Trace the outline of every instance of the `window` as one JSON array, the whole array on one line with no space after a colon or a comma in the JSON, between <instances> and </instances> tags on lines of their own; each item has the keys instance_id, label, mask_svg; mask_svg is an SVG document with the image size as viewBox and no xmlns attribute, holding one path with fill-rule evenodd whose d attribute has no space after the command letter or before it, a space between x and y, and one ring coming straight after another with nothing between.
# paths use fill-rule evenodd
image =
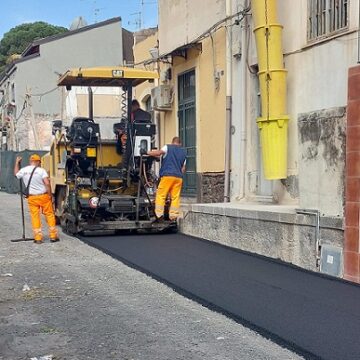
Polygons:
<instances>
[{"instance_id":1,"label":"window","mask_svg":"<svg viewBox=\"0 0 360 360\"><path fill-rule=\"evenodd\" d=\"M349 0L308 0L308 40L313 40L327 36L337 32L337 31L345 29L348 27L348 12Z\"/></svg>"}]
</instances>

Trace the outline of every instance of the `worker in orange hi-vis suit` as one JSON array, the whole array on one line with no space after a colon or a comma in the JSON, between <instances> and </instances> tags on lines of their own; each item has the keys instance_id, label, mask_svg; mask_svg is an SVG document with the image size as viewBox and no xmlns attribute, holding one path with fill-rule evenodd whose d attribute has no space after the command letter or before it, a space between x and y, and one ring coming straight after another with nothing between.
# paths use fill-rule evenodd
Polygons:
<instances>
[{"instance_id":1,"label":"worker in orange hi-vis suit","mask_svg":"<svg viewBox=\"0 0 360 360\"><path fill-rule=\"evenodd\" d=\"M169 217L171 221L175 221L179 215L180 205L180 198L183 180L182 178L185 171L186 159L186 150L181 145L179 137L174 137L171 144L166 145L159 150L152 150L145 153L150 156L162 156L162 164L160 170L160 182L157 190L155 204L155 212L158 220L162 220L164 215L164 208L168 194L170 193L171 201L169 212Z\"/></svg>"},{"instance_id":2,"label":"worker in orange hi-vis suit","mask_svg":"<svg viewBox=\"0 0 360 360\"><path fill-rule=\"evenodd\" d=\"M20 169L21 157L17 157L14 168L14 174L18 179L22 179L26 188L28 188L28 202L31 218L32 227L34 235L34 242L39 244L43 242L43 238L41 226L40 210L44 214L49 228L49 233L50 241L53 242L59 241L52 201L52 195L49 177L45 169L41 168L41 159L39 155L35 154L30 156L30 165Z\"/></svg>"}]
</instances>

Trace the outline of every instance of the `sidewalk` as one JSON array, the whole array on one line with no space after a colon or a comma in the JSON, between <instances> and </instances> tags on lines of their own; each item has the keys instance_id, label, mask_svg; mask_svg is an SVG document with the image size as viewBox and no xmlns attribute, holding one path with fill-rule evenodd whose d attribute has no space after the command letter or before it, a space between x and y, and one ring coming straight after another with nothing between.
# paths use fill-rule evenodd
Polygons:
<instances>
[{"instance_id":1,"label":"sidewalk","mask_svg":"<svg viewBox=\"0 0 360 360\"><path fill-rule=\"evenodd\" d=\"M301 359L301 357L265 339L256 333L225 317L181 296L168 287L92 248L78 240L64 235L59 243L38 245L31 243L11 243L9 239L20 236L19 196L0 193L0 222L1 226L0 241L0 360L23 360L53 354L55 359L81 360L85 359L98 360L116 359L133 360L231 360L235 359L278 360Z\"/></svg>"}]
</instances>

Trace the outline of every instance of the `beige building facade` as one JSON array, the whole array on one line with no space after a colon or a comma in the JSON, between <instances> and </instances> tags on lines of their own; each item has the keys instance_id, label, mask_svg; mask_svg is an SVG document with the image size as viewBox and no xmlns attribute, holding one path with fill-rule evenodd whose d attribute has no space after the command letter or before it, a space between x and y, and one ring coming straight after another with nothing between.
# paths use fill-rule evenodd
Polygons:
<instances>
[{"instance_id":1,"label":"beige building facade","mask_svg":"<svg viewBox=\"0 0 360 360\"><path fill-rule=\"evenodd\" d=\"M160 76L159 83L142 85L136 89L136 96L146 108L146 100L151 94L151 88L158 86L168 87L170 93L166 109L154 106L154 116L159 126L158 144L161 146L170 142L174 136L180 136L184 145L188 150L187 171L184 183L184 195L201 202L218 202L223 200L225 131L224 119L226 110L226 98L225 29L221 28L213 33L210 37L206 37L192 44L187 44L186 40L191 37L191 15L189 19L189 34L183 31L176 31L171 25L171 18L164 16L168 11L172 14L182 13L184 3L178 2L175 9L171 7L172 1L159 4L160 13L159 26L159 31L144 38L142 34L138 34L139 42L135 33L134 59L136 65L150 69L158 69ZM213 10L218 14L215 19L220 19L223 10L221 6ZM151 49L156 52L156 58L152 58L150 54ZM204 28L211 25L213 19L208 19L209 24L203 24ZM183 36L176 39L177 34ZM201 29L196 32L201 35ZM178 24L178 18L175 23Z\"/></svg>"}]
</instances>

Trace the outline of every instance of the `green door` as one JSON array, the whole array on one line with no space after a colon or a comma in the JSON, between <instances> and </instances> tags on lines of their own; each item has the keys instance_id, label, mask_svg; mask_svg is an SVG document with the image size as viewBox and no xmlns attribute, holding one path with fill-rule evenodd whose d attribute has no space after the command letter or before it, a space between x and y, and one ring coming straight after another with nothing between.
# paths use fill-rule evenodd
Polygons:
<instances>
[{"instance_id":1,"label":"green door","mask_svg":"<svg viewBox=\"0 0 360 360\"><path fill-rule=\"evenodd\" d=\"M178 100L179 136L183 145L187 152L186 174L184 175L183 194L187 196L196 196L197 192L196 169L196 112L195 93L196 95L195 86L195 70L184 73L178 77Z\"/></svg>"}]
</instances>

